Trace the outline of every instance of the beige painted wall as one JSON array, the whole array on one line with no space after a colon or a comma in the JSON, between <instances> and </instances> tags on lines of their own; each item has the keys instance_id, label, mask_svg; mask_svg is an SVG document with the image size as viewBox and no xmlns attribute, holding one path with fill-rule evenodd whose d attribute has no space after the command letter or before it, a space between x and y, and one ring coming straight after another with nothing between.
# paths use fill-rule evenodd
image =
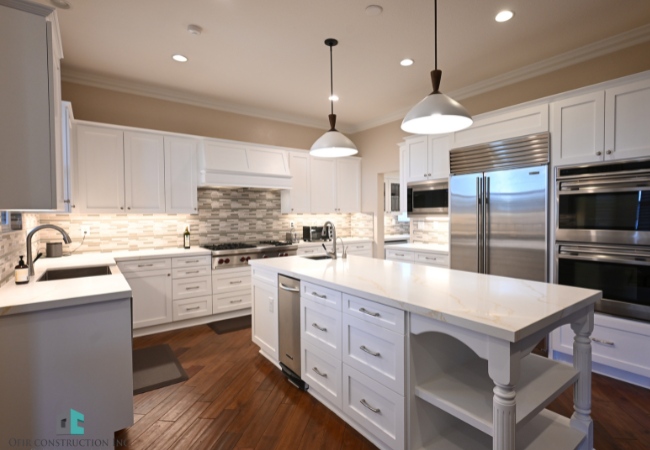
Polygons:
<instances>
[{"instance_id":1,"label":"beige painted wall","mask_svg":"<svg viewBox=\"0 0 650 450\"><path fill-rule=\"evenodd\" d=\"M650 69L650 42L625 49L547 74L460 101L472 115L476 115L533 100L641 72ZM362 212L372 212L376 203L377 190L376 185L377 174L399 170L399 151L397 145L407 134L400 130L401 119L378 127L360 132L349 136L358 147L362 158ZM442 89L444 93L444 83Z\"/></svg>"},{"instance_id":2,"label":"beige painted wall","mask_svg":"<svg viewBox=\"0 0 650 450\"><path fill-rule=\"evenodd\" d=\"M302 149L309 149L315 140L321 136L328 126L324 117L322 129L313 128L265 119L258 118L190 105L66 82L62 82L62 99L72 103L73 111L75 119L128 126L227 139Z\"/></svg>"}]
</instances>

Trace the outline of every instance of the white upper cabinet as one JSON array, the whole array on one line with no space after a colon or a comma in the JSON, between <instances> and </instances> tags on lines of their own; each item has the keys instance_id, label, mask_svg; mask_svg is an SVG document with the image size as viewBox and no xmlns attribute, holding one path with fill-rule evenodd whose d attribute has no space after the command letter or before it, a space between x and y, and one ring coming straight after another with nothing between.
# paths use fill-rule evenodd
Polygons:
<instances>
[{"instance_id":1,"label":"white upper cabinet","mask_svg":"<svg viewBox=\"0 0 650 450\"><path fill-rule=\"evenodd\" d=\"M446 179L449 177L450 169L449 155L452 143L452 135L445 135L443 136L430 136L428 144L429 176L430 179Z\"/></svg>"},{"instance_id":2,"label":"white upper cabinet","mask_svg":"<svg viewBox=\"0 0 650 450\"><path fill-rule=\"evenodd\" d=\"M290 213L308 213L311 211L310 196L310 158L308 152L293 152L289 154L289 164L291 176L291 190L281 190L281 211L283 214Z\"/></svg>"},{"instance_id":3,"label":"white upper cabinet","mask_svg":"<svg viewBox=\"0 0 650 450\"><path fill-rule=\"evenodd\" d=\"M407 184L407 174L406 169L409 163L409 156L408 147L405 143L400 145L400 199L399 203L400 207L400 213L407 213L408 198L407 197L408 193Z\"/></svg>"},{"instance_id":4,"label":"white upper cabinet","mask_svg":"<svg viewBox=\"0 0 650 450\"><path fill-rule=\"evenodd\" d=\"M361 178L361 160L357 158L342 158L336 160L336 206L335 211L341 213L351 213L360 212L361 188L360 182Z\"/></svg>"},{"instance_id":5,"label":"white upper cabinet","mask_svg":"<svg viewBox=\"0 0 650 450\"><path fill-rule=\"evenodd\" d=\"M338 158L334 159L318 158L310 158L310 200L312 213L351 213L360 212L361 173L360 168L361 160L357 158Z\"/></svg>"},{"instance_id":6,"label":"white upper cabinet","mask_svg":"<svg viewBox=\"0 0 650 450\"><path fill-rule=\"evenodd\" d=\"M162 135L144 133L124 132L124 154L125 162L124 166L125 180L125 200L127 212L140 213L165 213L165 172L164 141Z\"/></svg>"},{"instance_id":7,"label":"white upper cabinet","mask_svg":"<svg viewBox=\"0 0 650 450\"><path fill-rule=\"evenodd\" d=\"M406 183L440 179L445 179L449 177L449 153L452 143L452 135L435 135L433 136L419 136L407 138L401 147L402 151L406 152L405 160L402 165L406 170L404 176Z\"/></svg>"},{"instance_id":8,"label":"white upper cabinet","mask_svg":"<svg viewBox=\"0 0 650 450\"><path fill-rule=\"evenodd\" d=\"M57 179L57 165L62 163L61 145L60 110L61 101L59 61L62 56L58 26L53 8L29 2L14 0L0 4L0 54L2 58L2 67L0 71L0 108L2 115L0 122L0 133L3 145L2 149L3 162L0 166L0 209L29 210L54 210L63 208L63 196L58 192L62 186Z\"/></svg>"},{"instance_id":9,"label":"white upper cabinet","mask_svg":"<svg viewBox=\"0 0 650 450\"><path fill-rule=\"evenodd\" d=\"M117 129L78 124L76 132L77 136L75 173L76 173L75 211L86 213L111 213L124 211L125 207L124 186L124 155L123 132Z\"/></svg>"},{"instance_id":10,"label":"white upper cabinet","mask_svg":"<svg viewBox=\"0 0 650 450\"><path fill-rule=\"evenodd\" d=\"M619 159L650 156L650 79L606 90L605 109L605 159Z\"/></svg>"},{"instance_id":11,"label":"white upper cabinet","mask_svg":"<svg viewBox=\"0 0 650 450\"><path fill-rule=\"evenodd\" d=\"M198 141L190 138L164 136L165 156L165 177L166 213L175 213L195 214L198 212L197 183L198 170L197 161Z\"/></svg>"},{"instance_id":12,"label":"white upper cabinet","mask_svg":"<svg viewBox=\"0 0 650 450\"><path fill-rule=\"evenodd\" d=\"M416 137L407 139L404 145L408 154L408 162L405 166L406 171L405 176L406 182L422 181L427 179L429 171L428 158L428 144L426 136L418 136Z\"/></svg>"},{"instance_id":13,"label":"white upper cabinet","mask_svg":"<svg viewBox=\"0 0 650 450\"><path fill-rule=\"evenodd\" d=\"M604 152L604 127L605 97L603 92L595 92L551 103L551 140L552 160L554 165L602 161Z\"/></svg>"}]
</instances>

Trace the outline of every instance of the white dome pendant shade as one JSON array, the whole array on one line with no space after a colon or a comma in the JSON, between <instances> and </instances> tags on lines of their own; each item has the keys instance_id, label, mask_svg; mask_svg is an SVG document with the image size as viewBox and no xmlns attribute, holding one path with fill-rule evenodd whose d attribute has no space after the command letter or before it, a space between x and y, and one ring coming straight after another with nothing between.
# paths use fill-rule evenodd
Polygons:
<instances>
[{"instance_id":1,"label":"white dome pendant shade","mask_svg":"<svg viewBox=\"0 0 650 450\"><path fill-rule=\"evenodd\" d=\"M472 125L473 120L465 108L459 103L439 91L442 72L438 69L437 58L437 0L434 0L435 60L435 70L431 71L431 78L434 91L418 103L407 113L402 122L401 129L406 132L416 134L443 134L462 130Z\"/></svg>"},{"instance_id":2,"label":"white dome pendant shade","mask_svg":"<svg viewBox=\"0 0 650 450\"><path fill-rule=\"evenodd\" d=\"M310 155L317 157L333 158L349 156L359 153L353 142L335 128L336 122L336 116L333 109L333 100L334 96L333 89L333 75L332 52L332 47L339 43L336 39L329 38L325 40L325 44L330 47L330 65L331 87L330 104L331 102L331 112L329 115L330 129L317 140L312 146L310 150Z\"/></svg>"}]
</instances>

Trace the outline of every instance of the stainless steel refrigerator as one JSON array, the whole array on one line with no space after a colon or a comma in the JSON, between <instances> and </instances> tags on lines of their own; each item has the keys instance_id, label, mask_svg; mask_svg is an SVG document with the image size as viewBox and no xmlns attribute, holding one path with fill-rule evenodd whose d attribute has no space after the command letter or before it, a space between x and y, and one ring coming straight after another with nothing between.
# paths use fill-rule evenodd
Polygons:
<instances>
[{"instance_id":1,"label":"stainless steel refrigerator","mask_svg":"<svg viewBox=\"0 0 650 450\"><path fill-rule=\"evenodd\" d=\"M450 267L454 269L540 281L548 281L547 243L548 223L548 133L534 135L452 150L450 154L451 177L449 182L450 248Z\"/></svg>"}]
</instances>

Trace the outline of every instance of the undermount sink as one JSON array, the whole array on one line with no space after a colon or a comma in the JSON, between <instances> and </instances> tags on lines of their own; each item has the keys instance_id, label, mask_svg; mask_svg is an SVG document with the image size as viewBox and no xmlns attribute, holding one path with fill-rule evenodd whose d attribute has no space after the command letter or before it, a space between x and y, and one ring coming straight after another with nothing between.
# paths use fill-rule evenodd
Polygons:
<instances>
[{"instance_id":1,"label":"undermount sink","mask_svg":"<svg viewBox=\"0 0 650 450\"><path fill-rule=\"evenodd\" d=\"M333 259L328 255L316 255L312 256L303 256L303 258L314 260L320 260L329 259Z\"/></svg>"},{"instance_id":2,"label":"undermount sink","mask_svg":"<svg viewBox=\"0 0 650 450\"><path fill-rule=\"evenodd\" d=\"M87 277L106 275L110 275L112 274L110 266L95 266L93 267L87 267L63 269L53 269L47 270L37 281L37 282L67 279Z\"/></svg>"}]
</instances>

